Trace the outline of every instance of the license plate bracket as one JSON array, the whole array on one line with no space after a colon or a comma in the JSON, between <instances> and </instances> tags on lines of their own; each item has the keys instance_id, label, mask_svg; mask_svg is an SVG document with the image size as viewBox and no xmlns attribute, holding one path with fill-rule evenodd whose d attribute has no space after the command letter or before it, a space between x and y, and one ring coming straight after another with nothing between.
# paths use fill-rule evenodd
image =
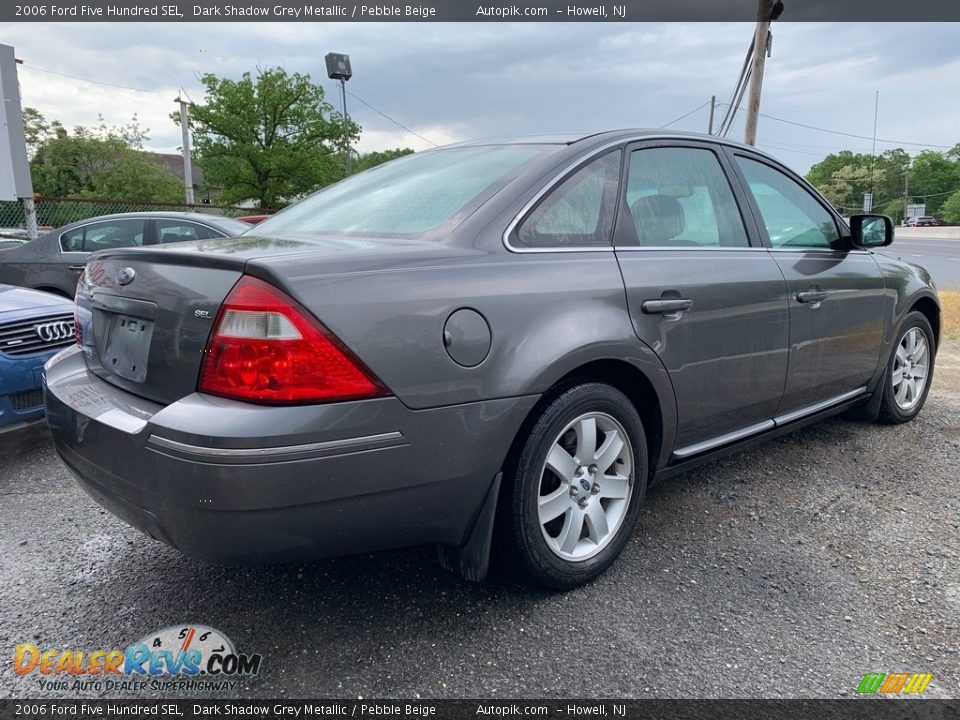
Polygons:
<instances>
[{"instance_id":1,"label":"license plate bracket","mask_svg":"<svg viewBox=\"0 0 960 720\"><path fill-rule=\"evenodd\" d=\"M121 377L136 382L143 382L146 378L148 359L154 325L154 321L126 315L112 315L107 343L101 358L101 362L105 369Z\"/></svg>"}]
</instances>

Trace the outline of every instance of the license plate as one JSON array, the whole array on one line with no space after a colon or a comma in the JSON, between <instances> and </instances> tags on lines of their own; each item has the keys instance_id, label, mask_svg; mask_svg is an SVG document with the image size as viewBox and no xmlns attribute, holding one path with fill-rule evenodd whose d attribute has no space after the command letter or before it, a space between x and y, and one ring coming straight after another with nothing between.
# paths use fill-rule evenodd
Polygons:
<instances>
[{"instance_id":1,"label":"license plate","mask_svg":"<svg viewBox=\"0 0 960 720\"><path fill-rule=\"evenodd\" d=\"M155 321L122 315L112 315L111 325L105 350L100 358L105 369L119 376L132 381L141 382L145 381L150 347Z\"/></svg>"}]
</instances>

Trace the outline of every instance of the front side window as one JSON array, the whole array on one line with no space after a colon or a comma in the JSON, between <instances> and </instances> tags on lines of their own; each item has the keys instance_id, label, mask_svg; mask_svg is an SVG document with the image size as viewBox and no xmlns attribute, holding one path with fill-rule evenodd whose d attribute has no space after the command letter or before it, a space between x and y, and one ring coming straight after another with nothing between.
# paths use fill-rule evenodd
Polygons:
<instances>
[{"instance_id":1,"label":"front side window","mask_svg":"<svg viewBox=\"0 0 960 720\"><path fill-rule=\"evenodd\" d=\"M518 226L514 243L524 248L557 248L609 246L614 219L622 152L617 150L587 164L554 188Z\"/></svg>"},{"instance_id":2,"label":"front side window","mask_svg":"<svg viewBox=\"0 0 960 720\"><path fill-rule=\"evenodd\" d=\"M738 155L736 160L746 179L760 212L773 248L824 249L842 249L839 232L833 217L809 191L787 175L763 163Z\"/></svg>"},{"instance_id":3,"label":"front side window","mask_svg":"<svg viewBox=\"0 0 960 720\"><path fill-rule=\"evenodd\" d=\"M636 232L636 240L625 234L623 243L657 247L748 247L749 243L737 203L720 162L712 151L700 148L676 147L640 149L631 153L626 192L626 204Z\"/></svg>"},{"instance_id":4,"label":"front side window","mask_svg":"<svg viewBox=\"0 0 960 720\"><path fill-rule=\"evenodd\" d=\"M117 248L138 247L143 244L144 226L144 219L117 219L89 224L65 233L61 237L61 246L64 251L71 252L94 252L100 250Z\"/></svg>"}]
</instances>

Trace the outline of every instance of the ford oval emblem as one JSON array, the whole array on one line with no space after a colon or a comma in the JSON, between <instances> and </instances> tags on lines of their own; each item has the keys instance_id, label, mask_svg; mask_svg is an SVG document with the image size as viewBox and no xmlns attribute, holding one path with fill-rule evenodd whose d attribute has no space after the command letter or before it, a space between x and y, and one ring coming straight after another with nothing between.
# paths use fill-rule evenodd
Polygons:
<instances>
[{"instance_id":1,"label":"ford oval emblem","mask_svg":"<svg viewBox=\"0 0 960 720\"><path fill-rule=\"evenodd\" d=\"M136 277L136 272L133 268L127 267L122 269L117 273L116 278L117 283L121 286L129 285Z\"/></svg>"}]
</instances>

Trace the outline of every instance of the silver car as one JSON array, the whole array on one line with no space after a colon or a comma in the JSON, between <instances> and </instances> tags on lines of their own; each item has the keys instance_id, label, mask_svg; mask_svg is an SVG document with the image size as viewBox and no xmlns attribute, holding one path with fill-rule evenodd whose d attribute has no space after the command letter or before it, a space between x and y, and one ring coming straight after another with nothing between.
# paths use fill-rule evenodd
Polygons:
<instances>
[{"instance_id":1,"label":"silver car","mask_svg":"<svg viewBox=\"0 0 960 720\"><path fill-rule=\"evenodd\" d=\"M70 224L44 234L35 240L27 243L6 243L0 238L0 282L49 292L72 299L80 276L91 253L104 249L127 248L238 235L250 227L246 224L223 216L195 213L157 212L124 213L94 217Z\"/></svg>"},{"instance_id":2,"label":"silver car","mask_svg":"<svg viewBox=\"0 0 960 720\"><path fill-rule=\"evenodd\" d=\"M473 579L485 576L493 538L523 577L551 588L568 588L591 580L611 564L629 540L649 485L754 442L848 410L866 420L902 423L917 416L930 389L941 314L934 286L923 268L872 252L894 239L889 217L854 215L848 225L804 180L762 152L713 137L635 130L569 138L540 137L462 144L400 158L329 187L235 238L98 252L88 263L77 293L77 346L50 360L45 375L48 418L59 453L91 496L118 516L184 553L216 562L266 562L425 544L439 545L442 563Z\"/></svg>"}]
</instances>

